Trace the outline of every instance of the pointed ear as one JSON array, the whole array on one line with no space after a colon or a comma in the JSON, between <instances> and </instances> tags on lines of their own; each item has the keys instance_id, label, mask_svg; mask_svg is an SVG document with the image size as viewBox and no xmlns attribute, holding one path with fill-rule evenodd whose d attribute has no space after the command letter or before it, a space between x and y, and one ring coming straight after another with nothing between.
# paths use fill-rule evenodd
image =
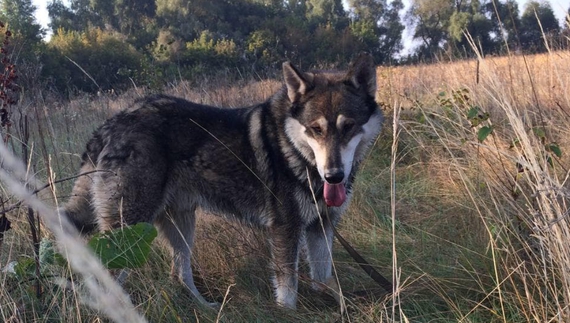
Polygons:
<instances>
[{"instance_id":1,"label":"pointed ear","mask_svg":"<svg viewBox=\"0 0 570 323\"><path fill-rule=\"evenodd\" d=\"M363 87L366 92L373 97L375 97L376 91L376 68L373 59L371 55L367 53L361 53L353 62L347 74L347 79L357 88Z\"/></svg>"},{"instance_id":2,"label":"pointed ear","mask_svg":"<svg viewBox=\"0 0 570 323\"><path fill-rule=\"evenodd\" d=\"M289 98L291 102L295 102L303 95L309 90L311 80L309 79L311 75L307 73L303 74L298 71L290 62L283 62L283 71L284 81L287 88L287 93Z\"/></svg>"}]
</instances>

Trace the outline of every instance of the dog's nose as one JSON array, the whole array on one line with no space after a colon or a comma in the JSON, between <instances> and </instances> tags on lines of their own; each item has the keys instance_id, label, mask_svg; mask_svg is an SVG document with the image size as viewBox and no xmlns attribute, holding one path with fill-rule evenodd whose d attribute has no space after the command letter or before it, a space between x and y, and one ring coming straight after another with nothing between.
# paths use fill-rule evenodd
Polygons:
<instances>
[{"instance_id":1,"label":"dog's nose","mask_svg":"<svg viewBox=\"0 0 570 323\"><path fill-rule=\"evenodd\" d=\"M335 168L334 169L330 169L326 171L325 176L325 180L330 184L337 184L341 183L344 178L344 174L343 170Z\"/></svg>"}]
</instances>

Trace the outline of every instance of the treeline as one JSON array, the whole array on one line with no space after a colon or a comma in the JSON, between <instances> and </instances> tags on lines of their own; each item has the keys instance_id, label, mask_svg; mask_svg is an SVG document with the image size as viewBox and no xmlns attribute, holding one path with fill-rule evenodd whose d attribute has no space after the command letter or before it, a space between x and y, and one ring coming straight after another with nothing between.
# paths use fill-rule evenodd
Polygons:
<instances>
[{"instance_id":1,"label":"treeline","mask_svg":"<svg viewBox=\"0 0 570 323\"><path fill-rule=\"evenodd\" d=\"M51 38L47 42L43 40L46 33L34 18L34 7L30 0L0 0L0 19L13 34L10 43L2 46L20 68L20 83L26 85L40 82L61 92L119 90L135 85L159 88L168 80L193 78L202 74L225 73L230 76L245 73L260 73L287 59L305 67L323 68L348 62L354 54L363 50L372 53L379 64L390 64L432 60L442 54L463 57L471 53L473 43L485 54L501 54L510 49L537 52L546 50L546 44L557 47L566 46L568 27L562 29L548 2L530 2L521 15L515 0L413 0L408 11L403 13L403 2L399 0L266 0L52 0L48 4ZM400 55L403 45L403 32L406 24L413 32L415 49L405 56Z\"/></svg>"}]
</instances>

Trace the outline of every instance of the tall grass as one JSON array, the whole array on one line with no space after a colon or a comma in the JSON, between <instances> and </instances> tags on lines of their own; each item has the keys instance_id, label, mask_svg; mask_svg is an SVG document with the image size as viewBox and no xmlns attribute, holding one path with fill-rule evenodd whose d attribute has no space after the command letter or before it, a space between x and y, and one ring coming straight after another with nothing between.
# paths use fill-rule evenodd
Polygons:
<instances>
[{"instance_id":1,"label":"tall grass","mask_svg":"<svg viewBox=\"0 0 570 323\"><path fill-rule=\"evenodd\" d=\"M397 289L394 297L386 297L335 242L334 256L341 286L347 298L348 312L341 317L333 300L310 289L310 280L301 276L299 308L295 313L274 306L269 274L269 256L265 234L203 213L197 226L195 262L198 288L210 299L227 302L221 313L208 311L194 305L183 287L168 277L170 258L160 244L155 245L148 264L132 272L124 286L138 312L153 322L284 322L327 322L339 320L354 322L563 322L569 320L568 306L570 302L567 185L570 145L567 126L570 110L570 79L569 52L554 52L544 55L494 58L416 66L378 69L378 98L388 118L384 131L363 164L355 186L353 202L340 223L340 231L384 276L396 275ZM38 178L47 180L49 173L60 179L75 174L84 145L97 125L117 111L126 108L145 93L139 89L114 97L81 97L64 103L48 93L25 95L18 108L31 119L32 166ZM43 293L39 298L30 292L30 282L22 282L8 272L0 272L0 320L90 322L104 320L105 314L82 304L78 293L61 283L74 276L66 269L50 267L42 281ZM171 86L164 91L197 102L231 108L263 101L280 86L278 81L244 81L227 85L223 81L207 80L199 86L182 83ZM13 225L0 248L0 266L33 254L24 210L9 213ZM52 193L38 195L53 206L69 194L71 182L56 185L55 200ZM0 193L4 200L17 201L1 182ZM483 126L493 130L487 137L480 136ZM41 229L43 237L52 238L48 230Z\"/></svg>"},{"instance_id":2,"label":"tall grass","mask_svg":"<svg viewBox=\"0 0 570 323\"><path fill-rule=\"evenodd\" d=\"M410 173L430 182L415 195L419 205L402 203L400 213L404 222L440 241L435 247L441 252L428 251L412 263L411 276L420 276L427 281L425 288L434 293L450 312L444 316L464 322L552 322L569 321L568 300L570 293L568 278L570 261L567 182L568 172L568 120L570 109L568 52L554 52L530 57L518 56L423 66L379 70L379 76L386 80L384 101L397 100L408 109L400 120L403 134L399 141L406 143L401 149L403 178ZM481 137L480 130L483 126L493 130L489 137ZM468 112L478 108L481 118L470 118ZM405 200L405 192L400 192L400 198ZM434 267L425 263L435 262Z\"/></svg>"}]
</instances>

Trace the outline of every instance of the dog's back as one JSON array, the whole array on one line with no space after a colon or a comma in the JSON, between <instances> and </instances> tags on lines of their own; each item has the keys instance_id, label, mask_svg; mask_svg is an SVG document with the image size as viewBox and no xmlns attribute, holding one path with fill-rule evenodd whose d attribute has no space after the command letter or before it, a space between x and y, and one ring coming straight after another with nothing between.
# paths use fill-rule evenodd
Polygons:
<instances>
[{"instance_id":1,"label":"dog's back","mask_svg":"<svg viewBox=\"0 0 570 323\"><path fill-rule=\"evenodd\" d=\"M206 195L199 198L211 205L222 206L236 200L245 206L255 204L252 195L235 196L242 192L244 187L253 188L260 185L253 168L255 163L248 137L247 116L253 108L235 109L225 109L203 106L177 98L161 95L146 98L128 110L121 112L110 119L95 132L93 138L88 142L86 151L83 155L80 173L91 173L76 180L71 198L62 210L82 232L90 232L97 228L103 230L122 225L140 222L153 222L162 209L177 201L174 197L182 192L189 195ZM234 215L244 208L227 206Z\"/></svg>"}]
</instances>

